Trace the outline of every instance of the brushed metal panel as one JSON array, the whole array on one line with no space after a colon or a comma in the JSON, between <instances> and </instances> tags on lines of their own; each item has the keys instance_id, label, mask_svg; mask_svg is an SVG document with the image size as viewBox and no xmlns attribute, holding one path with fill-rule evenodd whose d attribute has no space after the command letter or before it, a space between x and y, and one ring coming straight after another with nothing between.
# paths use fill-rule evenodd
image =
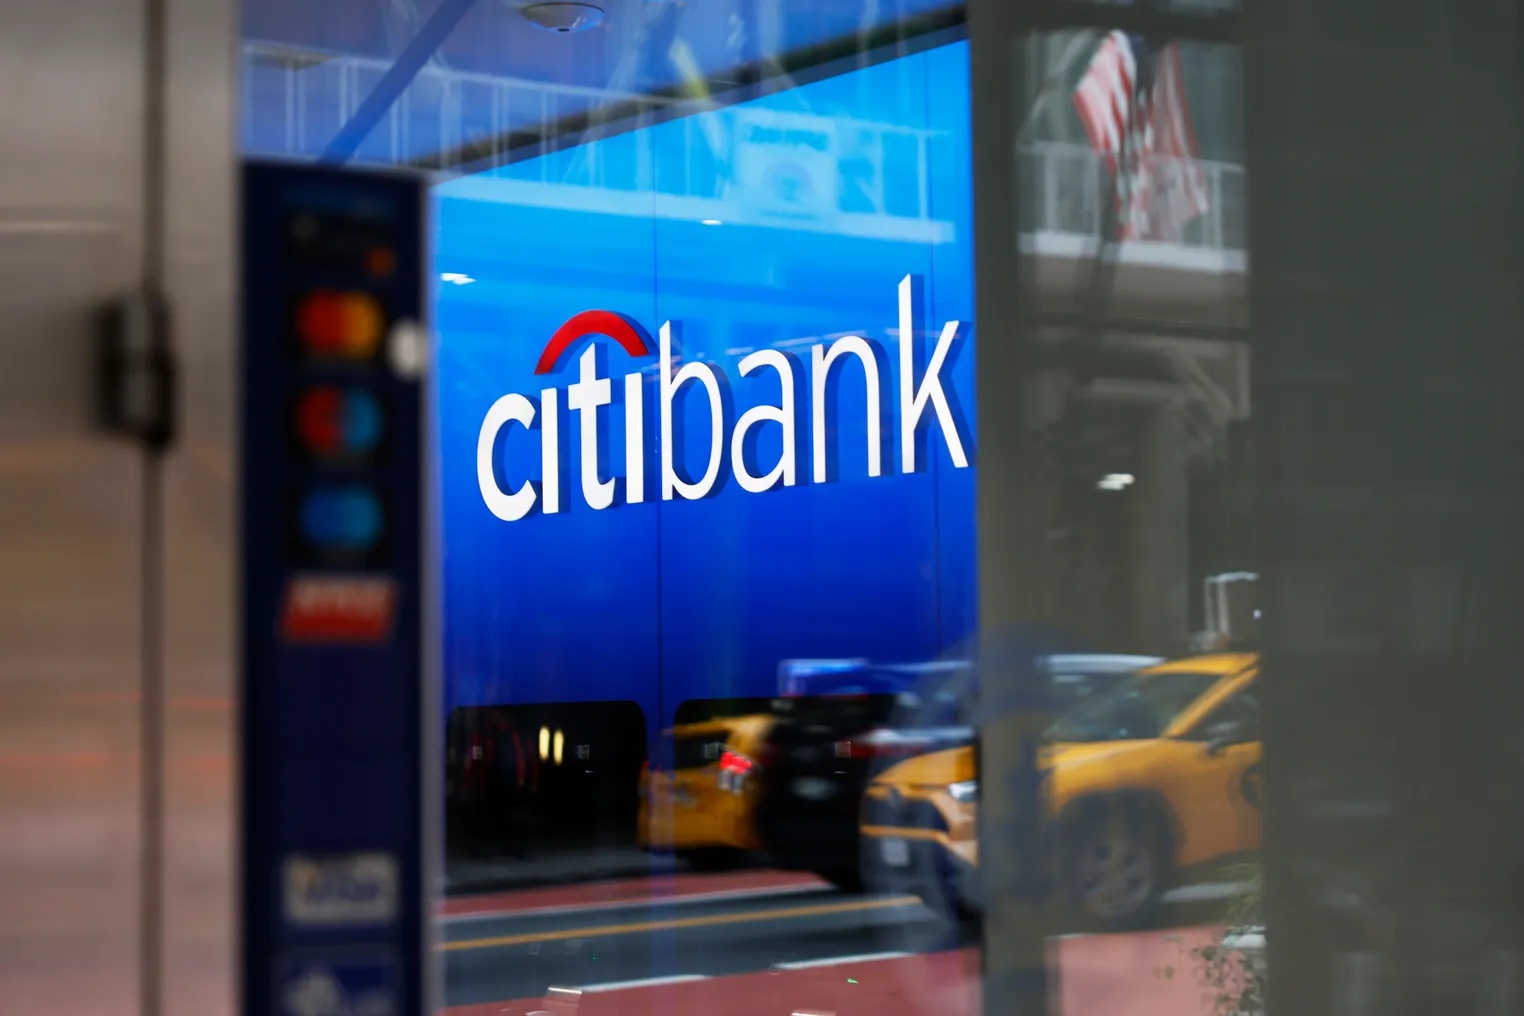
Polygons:
<instances>
[{"instance_id":1,"label":"brushed metal panel","mask_svg":"<svg viewBox=\"0 0 1524 1016\"><path fill-rule=\"evenodd\" d=\"M233 798L234 560L234 449L235 65L238 5L227 0L173 0L168 4L165 268L183 379L181 441L166 461L164 499L166 751L165 844L165 1014L206 1016L234 1011L234 889L236 848Z\"/></svg>"},{"instance_id":2,"label":"brushed metal panel","mask_svg":"<svg viewBox=\"0 0 1524 1016\"><path fill-rule=\"evenodd\" d=\"M139 676L141 466L137 451L89 432L88 341L91 309L138 278L141 267L142 99L141 6L120 0L9 0L0 6L0 152L0 358L0 635L0 1012L129 1013L135 1010L137 915L137 699Z\"/></svg>"},{"instance_id":3,"label":"brushed metal panel","mask_svg":"<svg viewBox=\"0 0 1524 1016\"><path fill-rule=\"evenodd\" d=\"M37 435L82 434L87 412L85 312L88 305L137 278L141 245L142 139L142 12L140 3L108 0L14 0L0 5L0 93L7 97L0 134L0 291L5 297L4 348L8 363L26 363L29 369L0 371L0 432Z\"/></svg>"}]
</instances>

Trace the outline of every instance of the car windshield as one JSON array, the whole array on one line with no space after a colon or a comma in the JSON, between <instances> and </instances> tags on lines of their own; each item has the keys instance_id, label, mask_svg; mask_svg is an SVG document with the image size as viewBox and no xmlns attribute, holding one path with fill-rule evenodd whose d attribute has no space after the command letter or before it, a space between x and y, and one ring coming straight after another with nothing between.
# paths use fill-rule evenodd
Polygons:
<instances>
[{"instance_id":1,"label":"car windshield","mask_svg":"<svg viewBox=\"0 0 1524 1016\"><path fill-rule=\"evenodd\" d=\"M1063 715L1085 701L1114 688L1130 675L1131 671L1118 668L1104 668L1067 665L1052 669L1050 687L1051 703L1055 713Z\"/></svg>"},{"instance_id":2,"label":"car windshield","mask_svg":"<svg viewBox=\"0 0 1524 1016\"><path fill-rule=\"evenodd\" d=\"M1151 739L1162 736L1172 722L1224 676L1220 673L1170 672L1143 671L1129 677L1107 692L1085 701L1052 725L1047 732L1047 741L1091 743L1109 741Z\"/></svg>"}]
</instances>

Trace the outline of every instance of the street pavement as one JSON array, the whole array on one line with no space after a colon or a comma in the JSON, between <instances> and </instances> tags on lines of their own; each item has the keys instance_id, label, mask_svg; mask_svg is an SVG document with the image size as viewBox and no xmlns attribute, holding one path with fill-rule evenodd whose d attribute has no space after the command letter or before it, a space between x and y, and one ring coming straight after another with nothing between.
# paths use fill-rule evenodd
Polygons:
<instances>
[{"instance_id":1,"label":"street pavement","mask_svg":"<svg viewBox=\"0 0 1524 1016\"><path fill-rule=\"evenodd\" d=\"M978 931L950 925L909 896L847 896L807 876L745 871L729 875L683 875L452 899L445 904L441 936L447 1016L596 1016L638 1013L774 1016L800 1014L886 1016L960 1016L979 1012ZM1053 943L1053 962L1061 977L1064 1016L1194 1016L1207 1013L1202 991L1189 975L1188 949L1211 934L1211 928L1125 935L1071 936Z\"/></svg>"}]
</instances>

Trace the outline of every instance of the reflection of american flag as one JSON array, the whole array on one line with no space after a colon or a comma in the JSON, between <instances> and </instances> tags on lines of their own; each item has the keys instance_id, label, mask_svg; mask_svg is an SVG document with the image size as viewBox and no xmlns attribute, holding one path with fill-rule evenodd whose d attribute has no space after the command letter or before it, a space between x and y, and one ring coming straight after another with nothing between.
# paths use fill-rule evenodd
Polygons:
<instances>
[{"instance_id":1,"label":"reflection of american flag","mask_svg":"<svg viewBox=\"0 0 1524 1016\"><path fill-rule=\"evenodd\" d=\"M1173 43L1153 53L1140 39L1115 30L1104 38L1072 97L1093 149L1104 156L1115 180L1120 239L1178 240L1181 226L1209 210L1210 204L1199 162L1181 75L1178 49Z\"/></svg>"}]
</instances>

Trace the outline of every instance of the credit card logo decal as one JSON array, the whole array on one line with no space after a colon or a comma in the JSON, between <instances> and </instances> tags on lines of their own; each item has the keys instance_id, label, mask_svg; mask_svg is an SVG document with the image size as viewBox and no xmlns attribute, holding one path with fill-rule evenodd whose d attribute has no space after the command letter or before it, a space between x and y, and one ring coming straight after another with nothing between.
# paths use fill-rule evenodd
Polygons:
<instances>
[{"instance_id":1,"label":"credit card logo decal","mask_svg":"<svg viewBox=\"0 0 1524 1016\"><path fill-rule=\"evenodd\" d=\"M389 924L395 921L398 913L400 875L396 858L390 853L377 851L331 856L289 856L282 864L283 899L286 921L293 926L312 927Z\"/></svg>"},{"instance_id":2,"label":"credit card logo decal","mask_svg":"<svg viewBox=\"0 0 1524 1016\"><path fill-rule=\"evenodd\" d=\"M390 954L378 948L348 956L317 953L292 955L282 963L277 981L278 1013L282 1016L400 1016L399 981L396 961Z\"/></svg>"},{"instance_id":3,"label":"credit card logo decal","mask_svg":"<svg viewBox=\"0 0 1524 1016\"><path fill-rule=\"evenodd\" d=\"M369 549L381 538L386 515L380 500L372 490L361 484L332 484L314 488L303 498L299 510L299 523L301 535L312 548L322 551L358 553Z\"/></svg>"},{"instance_id":4,"label":"credit card logo decal","mask_svg":"<svg viewBox=\"0 0 1524 1016\"><path fill-rule=\"evenodd\" d=\"M287 584L279 632L287 642L343 642L380 643L390 638L397 607L397 585L390 577L375 576L298 575Z\"/></svg>"},{"instance_id":5,"label":"credit card logo decal","mask_svg":"<svg viewBox=\"0 0 1524 1016\"><path fill-rule=\"evenodd\" d=\"M322 385L308 389L298 402L294 421L298 437L304 450L315 458L328 459L366 456L375 450L382 437L384 414L374 393L360 388L349 388L332 385Z\"/></svg>"}]
</instances>

